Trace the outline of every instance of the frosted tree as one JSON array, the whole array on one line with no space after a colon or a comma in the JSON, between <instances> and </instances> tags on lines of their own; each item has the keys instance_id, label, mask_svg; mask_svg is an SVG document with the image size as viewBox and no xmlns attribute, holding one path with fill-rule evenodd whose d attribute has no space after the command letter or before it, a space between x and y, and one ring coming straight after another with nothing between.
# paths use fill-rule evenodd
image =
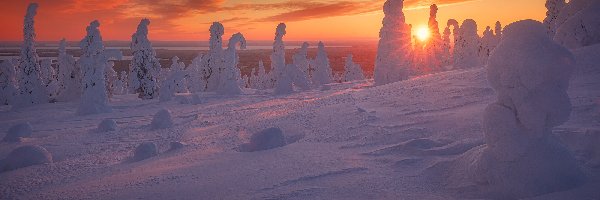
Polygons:
<instances>
[{"instance_id":1,"label":"frosted tree","mask_svg":"<svg viewBox=\"0 0 600 200\"><path fill-rule=\"evenodd\" d=\"M20 54L19 66L17 73L19 77L19 92L18 101L14 102L16 107L25 107L37 104L46 103L48 102L48 98L46 94L45 89L40 78L40 66L38 62L38 57L35 46L35 38L36 36L34 28L34 18L37 13L38 4L32 2L28 7L24 20L23 37L24 39Z\"/></svg>"},{"instance_id":2,"label":"frosted tree","mask_svg":"<svg viewBox=\"0 0 600 200\"><path fill-rule=\"evenodd\" d=\"M543 22L547 29L547 31L550 37L553 37L556 31L557 27L557 22L558 16L560 12L565 5L566 4L565 0L547 0L545 4L546 8L547 8L546 17Z\"/></svg>"},{"instance_id":3,"label":"frosted tree","mask_svg":"<svg viewBox=\"0 0 600 200\"><path fill-rule=\"evenodd\" d=\"M96 19L86 28L87 34L81 41L80 46L82 53L78 63L82 71L83 78L82 83L82 89L83 91L80 104L76 114L83 115L112 112L112 109L108 103L108 97L106 89L105 72L106 67L109 57L105 52L105 49L99 29L100 24Z\"/></svg>"},{"instance_id":4,"label":"frosted tree","mask_svg":"<svg viewBox=\"0 0 600 200\"><path fill-rule=\"evenodd\" d=\"M313 84L319 86L327 84L332 83L332 71L330 65L328 56L325 50L325 45L321 42L320 41L318 45L317 54L315 60L315 70L313 74L312 80Z\"/></svg>"},{"instance_id":5,"label":"frosted tree","mask_svg":"<svg viewBox=\"0 0 600 200\"><path fill-rule=\"evenodd\" d=\"M344 74L344 81L349 81L364 80L365 78L362 70L359 64L353 62L353 54L349 54L346 58L344 68L345 69Z\"/></svg>"},{"instance_id":6,"label":"frosted tree","mask_svg":"<svg viewBox=\"0 0 600 200\"><path fill-rule=\"evenodd\" d=\"M444 31L443 37L442 54L442 66L445 67L451 65L452 58L451 51L452 45L450 37L451 35L450 28L448 27L446 27Z\"/></svg>"},{"instance_id":7,"label":"frosted tree","mask_svg":"<svg viewBox=\"0 0 600 200\"><path fill-rule=\"evenodd\" d=\"M231 95L238 95L242 92L238 83L241 78L241 73L238 67L239 58L236 47L239 42L240 46L240 49L246 49L246 41L244 37L241 33L236 33L229 38L228 48L226 49L224 57L225 61L225 69L221 73L219 88L217 92L220 94Z\"/></svg>"},{"instance_id":8,"label":"frosted tree","mask_svg":"<svg viewBox=\"0 0 600 200\"><path fill-rule=\"evenodd\" d=\"M477 33L477 25L475 21L471 19L465 19L460 28L458 38L455 44L454 57L454 68L470 68L478 66L481 64L478 56L479 42L479 37Z\"/></svg>"},{"instance_id":9,"label":"frosted tree","mask_svg":"<svg viewBox=\"0 0 600 200\"><path fill-rule=\"evenodd\" d=\"M286 33L286 26L284 23L280 23L276 28L275 37L273 45L273 51L270 57L271 59L271 72L275 74L276 79L275 84L275 90L274 90L276 94L288 94L293 92L293 87L292 83L291 78L288 73L287 67L285 61L285 45L283 41L283 37Z\"/></svg>"},{"instance_id":10,"label":"frosted tree","mask_svg":"<svg viewBox=\"0 0 600 200\"><path fill-rule=\"evenodd\" d=\"M307 57L308 53L308 47L310 46L308 42L304 42L301 47L296 54L292 57L294 65L295 65L305 74L307 78L310 78L311 76L309 61Z\"/></svg>"},{"instance_id":11,"label":"frosted tree","mask_svg":"<svg viewBox=\"0 0 600 200\"><path fill-rule=\"evenodd\" d=\"M503 29L502 25L501 25L500 21L497 21L495 24L495 28L494 32L498 42L497 42L498 44L500 40L502 35Z\"/></svg>"},{"instance_id":12,"label":"frosted tree","mask_svg":"<svg viewBox=\"0 0 600 200\"><path fill-rule=\"evenodd\" d=\"M467 155L468 163L473 163L469 172L476 173L479 182L484 181L491 186L498 189L497 193L513 198L527 197L571 188L582 182L583 176L570 152L563 146L552 132L552 128L560 125L568 120L572 108L567 91L571 76L574 72L575 57L565 48L555 43L548 37L546 28L542 23L531 20L524 20L512 24L506 27L502 40L489 60L487 69L488 81L497 94L497 101L486 108L483 123L486 146L474 155Z\"/></svg>"},{"instance_id":13,"label":"frosted tree","mask_svg":"<svg viewBox=\"0 0 600 200\"><path fill-rule=\"evenodd\" d=\"M204 77L209 77L211 72L210 68L206 67L208 66L203 67L203 64L206 64L203 59L204 57L208 58L208 56L205 56L201 54L199 54L199 55L195 57L187 68L186 70L188 74L188 76L186 80L188 89L191 92L202 92L206 90L206 78Z\"/></svg>"},{"instance_id":14,"label":"frosted tree","mask_svg":"<svg viewBox=\"0 0 600 200\"><path fill-rule=\"evenodd\" d=\"M220 81L221 73L224 69L223 49L222 45L223 45L222 37L224 33L224 28L222 24L218 22L213 22L209 30L210 32L209 48L210 48L209 52L201 58L201 62L198 67L199 72L202 74L202 81L205 82L200 84L206 86L199 91L208 91L212 92L217 91ZM193 87L199 87L198 85Z\"/></svg>"},{"instance_id":15,"label":"frosted tree","mask_svg":"<svg viewBox=\"0 0 600 200\"><path fill-rule=\"evenodd\" d=\"M147 19L142 19L137 28L137 31L132 36L131 48L133 56L130 66L130 76L129 74L130 83L129 87L137 93L139 98L144 99L152 99L158 97L158 88L157 77L161 67L151 43L148 38L148 26L151 22Z\"/></svg>"},{"instance_id":16,"label":"frosted tree","mask_svg":"<svg viewBox=\"0 0 600 200\"><path fill-rule=\"evenodd\" d=\"M11 60L4 60L0 65L0 105L13 105L17 94L17 89L16 72L14 64Z\"/></svg>"},{"instance_id":17,"label":"frosted tree","mask_svg":"<svg viewBox=\"0 0 600 200\"><path fill-rule=\"evenodd\" d=\"M159 95L159 101L163 102L172 100L176 92L177 94L178 89L182 89L185 77L187 76L187 71L183 70L182 66L186 66L182 63L177 61L180 59L176 56L172 58L172 62L173 62L171 67L172 69L169 75L161 83Z\"/></svg>"},{"instance_id":18,"label":"frosted tree","mask_svg":"<svg viewBox=\"0 0 600 200\"><path fill-rule=\"evenodd\" d=\"M410 68L411 64L411 35L410 26L405 23L405 19L403 11L403 0L387 0L385 3L383 8L385 16L382 23L383 25L380 31L379 36L380 38L378 46L378 50L375 63L374 76L376 86L377 85L382 85L407 79L413 73Z\"/></svg>"},{"instance_id":19,"label":"frosted tree","mask_svg":"<svg viewBox=\"0 0 600 200\"><path fill-rule=\"evenodd\" d=\"M185 65L183 62L179 62L179 57L175 56L172 59L171 70L171 74L174 74L183 73L183 77L179 79L174 80L175 82L175 92L178 93L187 93L188 91L187 85L185 79L188 75L187 76L187 72L185 69Z\"/></svg>"},{"instance_id":20,"label":"frosted tree","mask_svg":"<svg viewBox=\"0 0 600 200\"><path fill-rule=\"evenodd\" d=\"M120 76L120 82L123 83L122 94L129 94L128 89L128 75L126 71L121 71Z\"/></svg>"},{"instance_id":21,"label":"frosted tree","mask_svg":"<svg viewBox=\"0 0 600 200\"><path fill-rule=\"evenodd\" d=\"M568 48L573 49L592 45L600 43L600 1L583 1L571 0L562 12L573 10L583 5L588 5L580 9L580 11L572 15L557 28L554 40L560 44Z\"/></svg>"},{"instance_id":22,"label":"frosted tree","mask_svg":"<svg viewBox=\"0 0 600 200\"><path fill-rule=\"evenodd\" d=\"M309 70L310 66L307 58L307 54L309 45L307 42L304 42L298 52L292 56L293 64L289 66L288 71L293 81L294 85L304 90L310 90L310 79Z\"/></svg>"},{"instance_id":23,"label":"frosted tree","mask_svg":"<svg viewBox=\"0 0 600 200\"><path fill-rule=\"evenodd\" d=\"M57 97L60 90L60 85L59 85L56 72L52 66L52 60L50 59L42 59L40 63L40 78L43 86L44 86L46 94L49 99L50 102L53 102L57 100Z\"/></svg>"},{"instance_id":24,"label":"frosted tree","mask_svg":"<svg viewBox=\"0 0 600 200\"><path fill-rule=\"evenodd\" d=\"M430 38L427 43L425 47L426 55L427 71L424 73L432 72L436 72L441 71L443 55L443 43L441 35L439 31L439 25L437 20L437 16L438 8L436 4L430 5L430 16L428 24L429 29L430 33Z\"/></svg>"},{"instance_id":25,"label":"frosted tree","mask_svg":"<svg viewBox=\"0 0 600 200\"><path fill-rule=\"evenodd\" d=\"M261 60L259 60L258 73L254 82L255 82L254 87L252 88L259 89L264 89L273 88L274 86L275 80L273 71L270 71L271 73L266 72L265 65L264 67L264 62Z\"/></svg>"},{"instance_id":26,"label":"frosted tree","mask_svg":"<svg viewBox=\"0 0 600 200\"><path fill-rule=\"evenodd\" d=\"M480 45L478 51L481 62L482 63L486 63L492 51L495 47L495 36L493 32L489 26L487 26L480 41Z\"/></svg>"},{"instance_id":27,"label":"frosted tree","mask_svg":"<svg viewBox=\"0 0 600 200\"><path fill-rule=\"evenodd\" d=\"M69 101L78 100L81 96L81 91L82 81L81 72L78 65L76 63L74 56L67 53L66 48L67 43L65 39L62 39L59 44L58 65L58 75L60 91L61 91L57 99L59 101Z\"/></svg>"},{"instance_id":28,"label":"frosted tree","mask_svg":"<svg viewBox=\"0 0 600 200\"><path fill-rule=\"evenodd\" d=\"M111 61L109 61L108 63L107 61L105 72L105 81L107 94L109 98L113 98L111 97L116 93L117 87L118 74L114 69L115 63Z\"/></svg>"}]
</instances>

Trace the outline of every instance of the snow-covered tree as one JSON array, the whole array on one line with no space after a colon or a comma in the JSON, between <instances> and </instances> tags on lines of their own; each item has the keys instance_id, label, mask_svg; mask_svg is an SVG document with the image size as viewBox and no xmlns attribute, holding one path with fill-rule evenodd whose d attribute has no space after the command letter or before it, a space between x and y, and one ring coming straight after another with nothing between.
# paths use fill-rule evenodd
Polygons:
<instances>
[{"instance_id":1,"label":"snow-covered tree","mask_svg":"<svg viewBox=\"0 0 600 200\"><path fill-rule=\"evenodd\" d=\"M82 84L82 89L83 91L80 104L77 111L78 115L96 114L110 112L113 110L108 103L109 99L106 90L105 73L106 66L109 58L105 53L105 49L99 29L100 24L96 19L90 23L86 30L88 34L81 40L80 45L82 52L81 56L78 62L82 71L83 79Z\"/></svg>"},{"instance_id":2,"label":"snow-covered tree","mask_svg":"<svg viewBox=\"0 0 600 200\"><path fill-rule=\"evenodd\" d=\"M365 79L363 72L360 65L356 63L354 63L352 54L349 54L346 58L345 63L344 70L345 68L344 77L344 81L348 81L363 80Z\"/></svg>"},{"instance_id":3,"label":"snow-covered tree","mask_svg":"<svg viewBox=\"0 0 600 200\"><path fill-rule=\"evenodd\" d=\"M264 64L262 60L259 60L258 72L257 72L256 76L252 76L255 77L251 79L251 88L263 90L262 89L274 88L275 79L274 74L272 70L268 73L265 68Z\"/></svg>"},{"instance_id":4,"label":"snow-covered tree","mask_svg":"<svg viewBox=\"0 0 600 200\"><path fill-rule=\"evenodd\" d=\"M187 72L185 69L185 65L183 62L179 62L179 57L175 56L172 59L171 70L171 74L176 74L183 73L183 77L180 79L173 80L175 81L175 92L178 93L187 93L188 91L187 85L185 79L188 75L187 76Z\"/></svg>"},{"instance_id":5,"label":"snow-covered tree","mask_svg":"<svg viewBox=\"0 0 600 200\"><path fill-rule=\"evenodd\" d=\"M123 84L121 94L129 94L128 89L128 75L126 71L121 71L120 76L120 82Z\"/></svg>"},{"instance_id":6,"label":"snow-covered tree","mask_svg":"<svg viewBox=\"0 0 600 200\"><path fill-rule=\"evenodd\" d=\"M447 26L444 31L443 37L442 54L442 66L445 67L446 67L452 64L452 57L451 50L452 46L450 36L451 35L450 28Z\"/></svg>"},{"instance_id":7,"label":"snow-covered tree","mask_svg":"<svg viewBox=\"0 0 600 200\"><path fill-rule=\"evenodd\" d=\"M475 21L471 19L465 19L460 27L457 43L455 43L454 58L454 68L470 68L480 66L481 62L478 56L479 42L479 37L477 33L477 25Z\"/></svg>"},{"instance_id":8,"label":"snow-covered tree","mask_svg":"<svg viewBox=\"0 0 600 200\"><path fill-rule=\"evenodd\" d=\"M181 88L187 90L186 88L182 88L183 86L184 80L187 75L187 71L183 70L182 66L186 66L182 63L177 61L180 59L176 56L172 58L172 64L171 68L173 68L170 73L165 80L161 82L160 90L159 95L159 99L161 102L170 101Z\"/></svg>"},{"instance_id":9,"label":"snow-covered tree","mask_svg":"<svg viewBox=\"0 0 600 200\"><path fill-rule=\"evenodd\" d=\"M208 54L201 57L200 62L197 70L201 73L202 77L201 78L204 83L200 83L200 86L190 86L193 88L197 88L191 91L197 92L204 91L208 91L212 92L217 91L219 86L221 73L224 69L223 48L223 41L222 37L224 33L224 28L222 24L218 22L213 22L209 30L210 31L209 50ZM204 88L200 88L203 84Z\"/></svg>"},{"instance_id":10,"label":"snow-covered tree","mask_svg":"<svg viewBox=\"0 0 600 200\"><path fill-rule=\"evenodd\" d=\"M151 43L148 38L148 26L151 22L147 19L142 19L137 28L137 31L132 36L131 48L133 56L130 66L130 83L129 87L136 92L141 99L152 99L158 97L158 86L159 88L157 77L161 67Z\"/></svg>"},{"instance_id":11,"label":"snow-covered tree","mask_svg":"<svg viewBox=\"0 0 600 200\"><path fill-rule=\"evenodd\" d=\"M543 22L547 29L548 33L550 37L553 37L557 28L557 22L558 16L560 12L565 5L566 4L565 0L547 0L545 4L546 8L547 8L546 17Z\"/></svg>"},{"instance_id":12,"label":"snow-covered tree","mask_svg":"<svg viewBox=\"0 0 600 200\"><path fill-rule=\"evenodd\" d=\"M426 73L437 72L442 70L443 49L443 43L441 35L439 31L439 25L437 20L437 16L438 8L436 4L430 5L430 16L428 24L429 29L430 33L430 38L427 42L425 47L426 57L427 70L420 73Z\"/></svg>"},{"instance_id":13,"label":"snow-covered tree","mask_svg":"<svg viewBox=\"0 0 600 200\"><path fill-rule=\"evenodd\" d=\"M74 56L67 53L66 48L67 43L65 39L61 39L59 47L58 64L58 77L59 83L60 93L57 99L59 101L71 101L79 99L81 95L81 80L81 72L78 65L76 63Z\"/></svg>"},{"instance_id":14,"label":"snow-covered tree","mask_svg":"<svg viewBox=\"0 0 600 200\"><path fill-rule=\"evenodd\" d=\"M488 81L497 94L497 101L489 105L485 111L483 123L486 146L479 152L475 152L477 156L466 155L473 166L471 172L476 173L478 183L484 181L491 186L498 189L498 195L509 195L513 198L532 196L570 188L579 184L583 179L583 175L577 166L577 162L569 152L552 133L552 128L560 125L568 120L572 108L567 91L571 76L574 71L575 58L567 49L555 43L548 37L546 28L542 23L531 20L523 20L507 26L503 34L503 39L490 58L487 67Z\"/></svg>"},{"instance_id":15,"label":"snow-covered tree","mask_svg":"<svg viewBox=\"0 0 600 200\"><path fill-rule=\"evenodd\" d=\"M485 31L484 32L479 44L480 45L478 51L481 62L481 63L485 63L491 54L492 51L495 47L495 36L492 30L491 31L491 27L487 26Z\"/></svg>"},{"instance_id":16,"label":"snow-covered tree","mask_svg":"<svg viewBox=\"0 0 600 200\"><path fill-rule=\"evenodd\" d=\"M225 52L224 58L225 60L225 69L221 73L219 88L217 92L220 94L231 95L238 95L242 92L238 83L241 78L241 73L239 67L238 69L239 58L236 47L239 42L240 46L240 49L246 49L246 41L244 37L241 33L235 33L229 40L228 47Z\"/></svg>"},{"instance_id":17,"label":"snow-covered tree","mask_svg":"<svg viewBox=\"0 0 600 200\"><path fill-rule=\"evenodd\" d=\"M379 40L377 56L375 62L374 77L376 85L382 85L407 79L413 73L411 70L411 30L410 26L405 23L405 18L402 10L403 8L403 0L387 0L385 3L383 8L385 16L383 20L383 25L379 34L380 40Z\"/></svg>"},{"instance_id":18,"label":"snow-covered tree","mask_svg":"<svg viewBox=\"0 0 600 200\"><path fill-rule=\"evenodd\" d=\"M111 61L109 61L108 63L107 61L105 72L105 80L107 89L106 90L109 98L110 98L116 93L117 87L118 74L114 69L115 63Z\"/></svg>"},{"instance_id":19,"label":"snow-covered tree","mask_svg":"<svg viewBox=\"0 0 600 200\"><path fill-rule=\"evenodd\" d=\"M294 65L295 65L309 78L311 77L311 73L309 63L309 61L307 57L308 55L308 47L310 46L308 42L304 42L301 47L296 54L294 54L292 58L293 60Z\"/></svg>"},{"instance_id":20,"label":"snow-covered tree","mask_svg":"<svg viewBox=\"0 0 600 200\"><path fill-rule=\"evenodd\" d=\"M592 45L600 43L600 1L593 2L589 2L586 7L583 8L578 12L570 17L560 25L556 31L556 34L554 40L560 44L568 48L573 49ZM568 8L575 7L579 1L573 0L568 3ZM583 2L578 4L584 4Z\"/></svg>"},{"instance_id":21,"label":"snow-covered tree","mask_svg":"<svg viewBox=\"0 0 600 200\"><path fill-rule=\"evenodd\" d=\"M32 3L28 6L24 21L23 37L24 39L21 50L18 70L19 82L19 92L18 101L14 102L16 107L25 107L37 104L46 103L48 102L48 98L46 94L45 89L40 78L40 66L38 61L38 57L35 46L35 38L36 36L34 28L34 18L37 13L38 4Z\"/></svg>"},{"instance_id":22,"label":"snow-covered tree","mask_svg":"<svg viewBox=\"0 0 600 200\"><path fill-rule=\"evenodd\" d=\"M500 21L497 21L495 24L495 28L494 32L496 37L497 42L495 43L499 43L500 40L502 35L503 29L502 25L501 25Z\"/></svg>"},{"instance_id":23,"label":"snow-covered tree","mask_svg":"<svg viewBox=\"0 0 600 200\"><path fill-rule=\"evenodd\" d=\"M189 75L186 79L188 90L195 93L198 92L202 92L206 90L206 81L205 77L210 77L211 70L205 66L203 68L203 64L206 64L203 59L209 57L200 54L194 58L191 62L186 69L188 75Z\"/></svg>"},{"instance_id":24,"label":"snow-covered tree","mask_svg":"<svg viewBox=\"0 0 600 200\"><path fill-rule=\"evenodd\" d=\"M313 73L312 81L314 85L319 86L327 84L332 83L332 72L328 56L325 50L325 46L324 46L323 42L319 42L318 46L317 53L315 60L315 70Z\"/></svg>"},{"instance_id":25,"label":"snow-covered tree","mask_svg":"<svg viewBox=\"0 0 600 200\"><path fill-rule=\"evenodd\" d=\"M270 57L271 59L271 72L275 74L276 79L275 84L275 90L274 90L276 94L288 94L293 92L293 87L292 83L291 78L288 73L287 66L285 62L285 45L283 41L283 37L286 33L286 25L283 23L279 23L276 29L275 36L273 47L273 51Z\"/></svg>"},{"instance_id":26,"label":"snow-covered tree","mask_svg":"<svg viewBox=\"0 0 600 200\"><path fill-rule=\"evenodd\" d=\"M4 60L0 65L0 105L13 105L17 94L17 89L16 72L14 64L11 60Z\"/></svg>"},{"instance_id":27,"label":"snow-covered tree","mask_svg":"<svg viewBox=\"0 0 600 200\"><path fill-rule=\"evenodd\" d=\"M58 93L60 92L60 86L58 82L56 71L54 69L52 65L52 60L50 59L42 59L40 63L40 77L42 84L44 87L46 94L50 101L51 102L53 102L57 100Z\"/></svg>"}]
</instances>

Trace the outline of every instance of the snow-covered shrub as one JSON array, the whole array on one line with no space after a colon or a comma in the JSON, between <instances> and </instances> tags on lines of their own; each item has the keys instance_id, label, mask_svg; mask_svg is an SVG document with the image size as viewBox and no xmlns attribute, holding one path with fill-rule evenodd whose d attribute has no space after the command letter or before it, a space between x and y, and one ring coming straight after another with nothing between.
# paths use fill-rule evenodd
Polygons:
<instances>
[{"instance_id":1,"label":"snow-covered shrub","mask_svg":"<svg viewBox=\"0 0 600 200\"><path fill-rule=\"evenodd\" d=\"M134 155L133 157L134 161L139 161L144 160L149 158L154 157L158 155L158 149L155 143L151 142L144 142L137 146L135 150L134 151Z\"/></svg>"},{"instance_id":2,"label":"snow-covered shrub","mask_svg":"<svg viewBox=\"0 0 600 200\"><path fill-rule=\"evenodd\" d=\"M0 105L13 105L18 91L16 77L16 72L14 64L11 60L4 60L0 65Z\"/></svg>"},{"instance_id":3,"label":"snow-covered shrub","mask_svg":"<svg viewBox=\"0 0 600 200\"><path fill-rule=\"evenodd\" d=\"M327 84L332 83L332 71L327 53L326 53L324 45L321 41L318 45L317 54L315 60L314 72L313 73L312 81L314 85L319 86Z\"/></svg>"},{"instance_id":4,"label":"snow-covered shrub","mask_svg":"<svg viewBox=\"0 0 600 200\"><path fill-rule=\"evenodd\" d=\"M87 29L87 35L80 41L80 47L82 50L82 54L78 62L83 74L83 79L82 86L83 92L77 112L80 115L94 114L112 112L112 108L108 104L108 97L106 89L105 74L105 70L109 57L105 53L105 49L99 29L100 23L96 20L91 22Z\"/></svg>"},{"instance_id":5,"label":"snow-covered shrub","mask_svg":"<svg viewBox=\"0 0 600 200\"><path fill-rule=\"evenodd\" d=\"M23 124L18 124L11 127L9 129L6 135L3 139L3 141L10 142L18 142L23 138L30 137L32 134L32 126L28 123L21 123Z\"/></svg>"},{"instance_id":6,"label":"snow-covered shrub","mask_svg":"<svg viewBox=\"0 0 600 200\"><path fill-rule=\"evenodd\" d=\"M186 145L185 143L177 141L173 141L175 142L171 142L170 145L169 151L172 151L184 148Z\"/></svg>"},{"instance_id":7,"label":"snow-covered shrub","mask_svg":"<svg viewBox=\"0 0 600 200\"><path fill-rule=\"evenodd\" d=\"M217 93L221 94L230 95L236 95L241 94L241 90L238 82L239 82L241 78L241 74L240 70L237 66L239 62L239 57L237 53L236 45L239 43L240 45L240 49L246 49L246 41L244 37L241 33L236 33L229 39L228 47L225 52L224 58L225 62L225 67L221 73L220 81L219 87Z\"/></svg>"},{"instance_id":8,"label":"snow-covered shrub","mask_svg":"<svg viewBox=\"0 0 600 200\"><path fill-rule=\"evenodd\" d=\"M486 145L468 152L459 160L460 166L456 166L455 170L462 170L473 177L477 183L485 182L498 198L514 199L534 196L575 187L583 180L583 176L571 154L551 132L552 128L562 124L569 119L571 105L567 90L575 62L573 55L568 50L552 41L548 36L546 27L542 23L531 20L523 20L507 26L503 34L503 39L490 58L487 66L488 80L497 94L497 101L489 105L485 110L483 124Z\"/></svg>"},{"instance_id":9,"label":"snow-covered shrub","mask_svg":"<svg viewBox=\"0 0 600 200\"><path fill-rule=\"evenodd\" d=\"M573 49L592 45L600 43L600 2L596 2L591 4L566 20L565 22L560 25L556 31L556 36L555 34L554 40L560 44L568 48Z\"/></svg>"},{"instance_id":10,"label":"snow-covered shrub","mask_svg":"<svg viewBox=\"0 0 600 200\"><path fill-rule=\"evenodd\" d=\"M277 128L269 128L253 134L250 139L249 143L241 145L240 150L246 152L250 152L266 150L272 149L284 146L286 145L285 137L281 129Z\"/></svg>"},{"instance_id":11,"label":"snow-covered shrub","mask_svg":"<svg viewBox=\"0 0 600 200\"><path fill-rule=\"evenodd\" d=\"M387 0L384 5L383 9L385 16L383 20L383 25L379 33L379 42L374 71L375 85L382 85L407 79L412 74L411 67L411 29L409 25L405 23L405 19L403 11L403 0Z\"/></svg>"},{"instance_id":12,"label":"snow-covered shrub","mask_svg":"<svg viewBox=\"0 0 600 200\"><path fill-rule=\"evenodd\" d=\"M170 110L166 109L161 109L160 111L156 113L150 125L152 129L162 129L169 128L174 126L174 124Z\"/></svg>"},{"instance_id":13,"label":"snow-covered shrub","mask_svg":"<svg viewBox=\"0 0 600 200\"><path fill-rule=\"evenodd\" d=\"M162 102L166 101L170 101L175 95L179 91L187 91L187 88L185 88L185 77L187 76L187 72L181 67L185 64L178 62L179 58L176 56L172 58L172 62L171 68L173 68L170 73L162 83L161 83L159 95L159 100Z\"/></svg>"},{"instance_id":14,"label":"snow-covered shrub","mask_svg":"<svg viewBox=\"0 0 600 200\"><path fill-rule=\"evenodd\" d=\"M62 39L59 46L58 65L58 75L60 92L57 98L58 101L71 101L79 99L81 97L82 87L82 81L81 72L78 65L76 63L74 56L67 53L66 48L66 40Z\"/></svg>"},{"instance_id":15,"label":"snow-covered shrub","mask_svg":"<svg viewBox=\"0 0 600 200\"><path fill-rule=\"evenodd\" d=\"M27 146L22 146L17 148L10 152L4 160L3 166L0 166L0 172L13 170L30 166L42 164L47 163L52 163L53 161L51 153L44 148L40 146L29 145Z\"/></svg>"},{"instance_id":16,"label":"snow-covered shrub","mask_svg":"<svg viewBox=\"0 0 600 200\"><path fill-rule=\"evenodd\" d=\"M97 130L101 132L117 131L117 125L115 120L111 119L103 119L99 125L98 124Z\"/></svg>"},{"instance_id":17,"label":"snow-covered shrub","mask_svg":"<svg viewBox=\"0 0 600 200\"><path fill-rule=\"evenodd\" d=\"M130 66L130 76L129 74L130 83L129 88L137 92L140 99L153 99L158 97L158 91L159 87L157 77L161 67L151 43L148 38L148 26L151 22L147 19L142 19L137 28L137 31L132 36L131 48L133 56Z\"/></svg>"},{"instance_id":18,"label":"snow-covered shrub","mask_svg":"<svg viewBox=\"0 0 600 200\"><path fill-rule=\"evenodd\" d=\"M345 68L344 77L344 81L349 81L364 80L365 78L362 70L360 65L356 63L354 63L352 54L349 54L346 58L345 63L344 70Z\"/></svg>"},{"instance_id":19,"label":"snow-covered shrub","mask_svg":"<svg viewBox=\"0 0 600 200\"><path fill-rule=\"evenodd\" d=\"M479 37L477 33L477 25L475 21L471 19L465 19L460 27L458 38L456 42L454 48L454 68L470 68L480 66L481 64L478 54L479 42Z\"/></svg>"},{"instance_id":20,"label":"snow-covered shrub","mask_svg":"<svg viewBox=\"0 0 600 200\"><path fill-rule=\"evenodd\" d=\"M16 107L25 107L37 104L46 103L49 101L45 91L45 88L42 83L40 75L40 66L38 61L38 57L35 46L35 41L34 18L37 13L38 3L32 3L28 6L24 21L23 37L24 39L20 54L19 67L18 66L19 86L19 92L18 101L14 102Z\"/></svg>"}]
</instances>

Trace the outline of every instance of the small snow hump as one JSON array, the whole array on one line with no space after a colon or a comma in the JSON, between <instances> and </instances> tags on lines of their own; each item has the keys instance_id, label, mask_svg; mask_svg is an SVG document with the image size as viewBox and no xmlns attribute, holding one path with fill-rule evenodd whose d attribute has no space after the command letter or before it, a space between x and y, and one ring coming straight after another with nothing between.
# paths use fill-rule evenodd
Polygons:
<instances>
[{"instance_id":1,"label":"small snow hump","mask_svg":"<svg viewBox=\"0 0 600 200\"><path fill-rule=\"evenodd\" d=\"M286 145L285 137L281 129L273 127L274 128L269 128L253 134L250 139L250 142L246 144L242 144L240 147L240 151L249 152L259 151L277 148L281 147Z\"/></svg>"},{"instance_id":2,"label":"small snow hump","mask_svg":"<svg viewBox=\"0 0 600 200\"><path fill-rule=\"evenodd\" d=\"M184 148L186 145L185 143L178 141L174 141L170 143L170 146L169 151L173 151Z\"/></svg>"},{"instance_id":3,"label":"small snow hump","mask_svg":"<svg viewBox=\"0 0 600 200\"><path fill-rule=\"evenodd\" d=\"M110 119L105 119L98 125L97 129L98 131L103 132L116 131L117 129L117 125L115 121L116 120Z\"/></svg>"},{"instance_id":4,"label":"small snow hump","mask_svg":"<svg viewBox=\"0 0 600 200\"><path fill-rule=\"evenodd\" d=\"M41 164L48 163L52 163L53 161L51 153L41 146L29 145L27 146L22 146L11 151L7 157L4 161L2 166L0 166L0 172L8 171L26 167Z\"/></svg>"},{"instance_id":5,"label":"small snow hump","mask_svg":"<svg viewBox=\"0 0 600 200\"><path fill-rule=\"evenodd\" d=\"M32 134L32 126L28 122L26 123L18 124L11 127L8 131L6 135L3 139L3 141L8 142L18 142L22 139L20 138L30 137Z\"/></svg>"},{"instance_id":6,"label":"small snow hump","mask_svg":"<svg viewBox=\"0 0 600 200\"><path fill-rule=\"evenodd\" d=\"M158 149L156 145L152 142L145 142L136 147L136 148L134 152L134 158L133 156L134 161L139 161L147 159L158 155Z\"/></svg>"},{"instance_id":7,"label":"small snow hump","mask_svg":"<svg viewBox=\"0 0 600 200\"><path fill-rule=\"evenodd\" d=\"M162 129L169 128L174 126L174 124L170 110L166 109L161 109L160 111L156 113L151 123L152 130L153 129Z\"/></svg>"}]
</instances>

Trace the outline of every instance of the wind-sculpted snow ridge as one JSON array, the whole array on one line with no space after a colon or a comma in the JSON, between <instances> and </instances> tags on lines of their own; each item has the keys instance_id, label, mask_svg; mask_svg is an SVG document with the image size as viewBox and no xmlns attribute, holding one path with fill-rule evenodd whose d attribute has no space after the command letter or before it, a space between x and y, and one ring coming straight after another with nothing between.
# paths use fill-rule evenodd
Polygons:
<instances>
[{"instance_id":1,"label":"wind-sculpted snow ridge","mask_svg":"<svg viewBox=\"0 0 600 200\"><path fill-rule=\"evenodd\" d=\"M109 58L111 58L105 51L104 45L98 28L100 24L97 20L93 20L87 28L87 35L81 40L80 45L82 52L82 54L78 62L83 74L82 86L83 92L77 112L78 115L83 115L113 112L108 102L108 95L106 90L105 69Z\"/></svg>"},{"instance_id":2,"label":"wind-sculpted snow ridge","mask_svg":"<svg viewBox=\"0 0 600 200\"><path fill-rule=\"evenodd\" d=\"M147 99L153 99L159 96L158 95L159 85L157 80L161 67L151 43L148 38L148 25L150 24L150 20L146 19L142 19L139 24L136 31L132 36L131 48L133 56L130 66L129 85L130 89L138 93L139 98L146 100Z\"/></svg>"},{"instance_id":3,"label":"wind-sculpted snow ridge","mask_svg":"<svg viewBox=\"0 0 600 200\"><path fill-rule=\"evenodd\" d=\"M38 62L38 57L35 46L35 39L36 35L34 27L34 18L37 13L38 3L31 3L28 7L24 20L23 35L24 41L21 49L18 69L19 83L19 90L18 101L15 102L15 107L13 108L25 107L48 102L48 98L46 94L45 89L40 79L41 77L40 66Z\"/></svg>"},{"instance_id":4,"label":"wind-sculpted snow ridge","mask_svg":"<svg viewBox=\"0 0 600 200\"><path fill-rule=\"evenodd\" d=\"M375 85L382 85L407 79L413 73L410 68L411 66L411 27L405 23L405 19L403 11L403 0L387 0L384 5L383 9L385 16L383 20L383 25L379 34L379 41L374 71Z\"/></svg>"},{"instance_id":5,"label":"wind-sculpted snow ridge","mask_svg":"<svg viewBox=\"0 0 600 200\"><path fill-rule=\"evenodd\" d=\"M526 20L513 23L506 28L502 41L490 58L487 68L488 79L497 94L497 101L489 105L485 110L483 124L486 145L473 149L452 163L450 181L469 180L478 187L487 187L492 198L524 198L569 189L577 186L585 179L574 158L552 133L552 129L568 120L571 109L571 105L567 90L575 62L573 55L565 48L555 43L548 37L546 29L541 22Z\"/></svg>"}]
</instances>

